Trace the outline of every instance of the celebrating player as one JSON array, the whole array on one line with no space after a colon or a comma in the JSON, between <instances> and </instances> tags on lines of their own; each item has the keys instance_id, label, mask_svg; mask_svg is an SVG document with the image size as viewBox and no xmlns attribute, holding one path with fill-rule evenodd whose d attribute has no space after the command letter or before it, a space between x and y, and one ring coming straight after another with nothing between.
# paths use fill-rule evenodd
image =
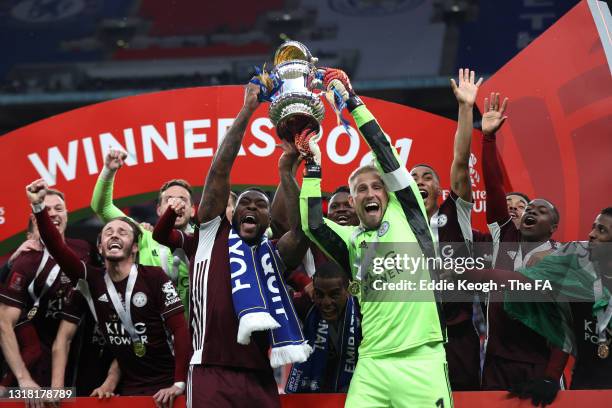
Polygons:
<instances>
[{"instance_id":1,"label":"celebrating player","mask_svg":"<svg viewBox=\"0 0 612 408\"><path fill-rule=\"evenodd\" d=\"M509 316L543 337L554 347L552 353L556 358L551 357L538 377L529 377L530 373L523 375L524 380L513 385L510 391L522 398L531 398L535 405L552 403L559 390L558 380L565 366L567 355L559 351L563 349L571 352L576 356L571 385L571 389L609 389L612 385L609 373L612 368L612 361L609 357L610 351L610 313L605 313L612 290L612 258L610 248L612 241L612 208L607 207L595 218L588 242L572 242L565 244L533 265L520 267L517 271L499 269L491 270L471 270L460 276L474 282L492 281L507 285L512 281L538 288L537 282L545 282L552 288L547 291L537 291L531 296L543 296L538 303L526 303L507 302L503 306Z\"/></svg>"},{"instance_id":2,"label":"celebrating player","mask_svg":"<svg viewBox=\"0 0 612 408\"><path fill-rule=\"evenodd\" d=\"M350 189L346 186L340 186L332 193L329 199L327 218L340 225L344 225L355 226L359 225L359 220L353 207L350 202Z\"/></svg>"},{"instance_id":3,"label":"celebrating player","mask_svg":"<svg viewBox=\"0 0 612 408\"><path fill-rule=\"evenodd\" d=\"M360 248L375 243L407 242L417 244L421 256L435 258L435 250L426 212L420 192L409 172L398 161L397 154L373 116L353 91L345 72L331 69L326 71L324 83L339 89L361 133L373 151L379 167L369 165L358 168L349 178L351 200L360 221L360 227L342 226L323 218L320 185L321 180L320 153L314 132L303 135L295 142L307 159L300 199L300 208L303 228L311 239L357 281L364 278L359 267ZM359 360L349 388L346 405L352 407L395 406L400 407L452 405L445 358L443 318L434 299L434 294L429 292L431 301L416 302L394 301L371 302L365 301L361 303L363 340L359 349Z\"/></svg>"},{"instance_id":4,"label":"celebrating player","mask_svg":"<svg viewBox=\"0 0 612 408\"><path fill-rule=\"evenodd\" d=\"M492 93L490 98L485 98L482 126L484 135L483 144L483 171L487 200L487 218L494 246L494 254L493 265L498 269L505 269L511 271L534 264L542 255L555 249L557 245L551 238L559 222L559 214L554 205L545 199L533 199L527 206L517 229L509 212L503 187L502 173L496 148L495 134L506 120L505 112L508 100L504 99L501 103L499 93ZM482 388L492 390L507 389L513 385L542 378L547 371L547 367L560 364L565 357L560 350L551 349L545 338L515 319L511 318L504 312L503 292L492 292L490 296L487 312L489 325L485 360L483 370Z\"/></svg>"},{"instance_id":5,"label":"celebrating player","mask_svg":"<svg viewBox=\"0 0 612 408\"><path fill-rule=\"evenodd\" d=\"M64 305L64 298L72 286L61 265L57 264L46 245L41 252L34 247L20 254L13 263L6 284L0 290L0 342L4 356L20 387L51 386L51 351L61 318L60 314ZM72 250L76 258L89 263L91 248L87 242L65 238L65 232L68 216L63 194L55 190L48 190L48 193L39 204L47 212L57 240ZM33 325L40 340L41 354L31 373L24 363L15 334L15 325L21 325L29 320Z\"/></svg>"},{"instance_id":6,"label":"celebrating player","mask_svg":"<svg viewBox=\"0 0 612 408\"><path fill-rule=\"evenodd\" d=\"M295 293L293 300L296 310L304 326L304 334L313 347L313 353L306 362L293 364L286 386L286 393L347 392L358 358L357 350L361 341L361 320L358 302L348 291L348 276L335 262L328 261L319 265L313 278L313 300L303 292Z\"/></svg>"},{"instance_id":7,"label":"celebrating player","mask_svg":"<svg viewBox=\"0 0 612 408\"><path fill-rule=\"evenodd\" d=\"M64 242L59 231L55 228L43 203L48 191L45 181L40 179L27 186L26 191L34 212L42 239L53 257L75 286L80 279L86 281L81 290L93 305L92 313L103 328L107 343L117 359L121 375L122 395L153 395L158 406L166 406L178 395L184 392L189 354L188 334L183 315L183 308L173 284L160 268L135 264L134 259L138 251L139 227L128 218L115 219L105 224L102 230L98 248L104 260L104 269L93 267L79 259L76 255ZM170 347L167 332L173 335L174 350Z\"/></svg>"},{"instance_id":8,"label":"celebrating player","mask_svg":"<svg viewBox=\"0 0 612 408\"><path fill-rule=\"evenodd\" d=\"M141 232L139 240L139 263L152 266L160 266L172 280L178 290L185 309L188 309L188 287L189 279L188 272L189 268L188 261L183 251L179 249L171 253L168 249L153 240L151 231L141 227ZM105 223L115 218L126 216L123 212L113 204L113 188L115 175L125 162L127 158L127 153L114 149L110 149L105 158L105 165L98 178L92 197L91 206L93 210ZM169 199L174 197L183 200L187 205L188 209L183 216L179 217L176 222L176 228L186 231L193 231L189 223L194 213L191 186L185 180L174 179L167 182L161 187L158 198L157 214L161 215L167 208Z\"/></svg>"},{"instance_id":9,"label":"celebrating player","mask_svg":"<svg viewBox=\"0 0 612 408\"><path fill-rule=\"evenodd\" d=\"M208 173L198 212L199 228L194 236L172 229L177 217L184 214L185 204L175 199L155 226L154 236L157 241L173 248L182 247L192 260L190 288L192 342L194 351L190 366L187 402L189 407L212 406L255 406L280 407L277 387L271 367L294 362L305 361L311 350L301 333L299 323L284 284L281 262L290 270L300 263L307 248L307 241L299 226L299 219L294 219L290 230L277 241L268 241L265 232L270 224L270 204L265 192L250 187L239 195L230 223L226 217L227 199L230 189L230 172L238 154L248 121L258 106L259 87L251 83L246 86L244 104L216 153ZM272 305L266 313L266 300Z\"/></svg>"},{"instance_id":10,"label":"celebrating player","mask_svg":"<svg viewBox=\"0 0 612 408\"><path fill-rule=\"evenodd\" d=\"M441 192L438 174L431 166L424 164L417 165L410 171L423 198L430 222L430 227L436 240L443 249L438 253L445 254L452 252L453 257L468 257L472 252L472 243L482 235L471 229L472 192L469 171L470 148L473 128L473 107L482 78L475 83L475 72L467 69L459 69L458 83L451 79L451 85L459 106L457 131L455 135L453 160L450 172L451 187L449 196L439 206L438 201ZM446 351L452 390L476 390L480 388L480 340L472 321L473 302L445 301L444 310L448 333L448 341Z\"/></svg>"}]
</instances>

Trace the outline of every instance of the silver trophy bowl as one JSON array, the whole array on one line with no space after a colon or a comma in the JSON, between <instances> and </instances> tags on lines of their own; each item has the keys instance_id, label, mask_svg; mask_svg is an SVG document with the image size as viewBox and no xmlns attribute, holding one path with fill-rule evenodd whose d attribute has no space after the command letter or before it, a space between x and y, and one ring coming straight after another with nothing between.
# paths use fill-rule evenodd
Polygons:
<instances>
[{"instance_id":1,"label":"silver trophy bowl","mask_svg":"<svg viewBox=\"0 0 612 408\"><path fill-rule=\"evenodd\" d=\"M275 54L272 74L282 80L282 84L279 90L271 97L272 101L269 108L269 117L276 128L279 138L293 141L294 135L308 127L318 133L320 129L320 123L324 117L324 107L320 97L311 91L321 86L320 81L315 78L316 68L314 64L317 60L304 45L296 41L287 41L278 48Z\"/></svg>"}]
</instances>

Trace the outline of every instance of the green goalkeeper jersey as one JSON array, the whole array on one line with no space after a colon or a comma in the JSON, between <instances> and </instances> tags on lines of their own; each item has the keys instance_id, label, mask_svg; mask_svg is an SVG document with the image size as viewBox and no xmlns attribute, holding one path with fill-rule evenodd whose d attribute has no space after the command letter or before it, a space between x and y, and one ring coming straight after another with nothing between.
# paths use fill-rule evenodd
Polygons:
<instances>
[{"instance_id":1,"label":"green goalkeeper jersey","mask_svg":"<svg viewBox=\"0 0 612 408\"><path fill-rule=\"evenodd\" d=\"M161 267L171 279L177 288L180 297L184 306L186 315L188 314L189 308L189 262L185 254L182 249L178 249L173 252L167 247L159 244L153 238L152 232L141 228L141 233L138 244L139 248L138 257L138 263L148 266L154 266ZM103 222L107 222L114 218L127 216L113 203L113 193L114 175L107 175L103 172L99 176L94 189L91 205L94 212L101 218Z\"/></svg>"},{"instance_id":2,"label":"green goalkeeper jersey","mask_svg":"<svg viewBox=\"0 0 612 408\"><path fill-rule=\"evenodd\" d=\"M320 178L305 176L300 196L300 209L303 229L308 237L358 281L362 279L362 258L365 248L382 244L389 245L402 244L417 248L420 256L435 257L435 248L423 200L411 175L399 162L397 153L372 115L363 104L351 111L360 132L373 151L389 196L389 201L379 228L375 230L367 230L360 226L341 226L323 217L321 199ZM392 297L380 300L363 299L361 306L363 339L359 349L360 358L386 355L412 349L428 343L444 341L445 332L441 311L433 293L425 291L419 294L421 301L407 301ZM429 270L421 268L418 275L429 279Z\"/></svg>"}]
</instances>

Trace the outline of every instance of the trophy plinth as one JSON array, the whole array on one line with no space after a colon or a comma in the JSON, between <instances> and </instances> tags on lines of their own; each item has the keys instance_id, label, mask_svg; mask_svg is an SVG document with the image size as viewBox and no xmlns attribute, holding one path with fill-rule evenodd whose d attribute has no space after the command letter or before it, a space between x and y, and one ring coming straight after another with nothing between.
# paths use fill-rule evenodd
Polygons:
<instances>
[{"instance_id":1,"label":"trophy plinth","mask_svg":"<svg viewBox=\"0 0 612 408\"><path fill-rule=\"evenodd\" d=\"M317 60L304 45L296 41L287 41L278 48L275 54L273 74L281 80L282 84L277 92L271 96L272 101L269 110L269 117L276 128L279 138L292 141L295 134L308 127L317 132L320 130L320 124L324 116L324 106L319 96L312 92L318 85L319 81L315 79L316 69L314 64Z\"/></svg>"}]
</instances>

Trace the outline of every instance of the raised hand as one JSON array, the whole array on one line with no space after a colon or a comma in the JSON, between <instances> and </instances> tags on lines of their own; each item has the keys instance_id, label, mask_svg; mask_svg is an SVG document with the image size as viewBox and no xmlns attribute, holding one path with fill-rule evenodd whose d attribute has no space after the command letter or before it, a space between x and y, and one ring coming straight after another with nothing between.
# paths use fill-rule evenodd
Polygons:
<instances>
[{"instance_id":1,"label":"raised hand","mask_svg":"<svg viewBox=\"0 0 612 408\"><path fill-rule=\"evenodd\" d=\"M343 100L346 101L350 96L354 95L354 91L347 75L345 72L339 69L327 68L324 75L323 84L325 89L328 90L332 88L336 89L342 96Z\"/></svg>"},{"instance_id":2,"label":"raised hand","mask_svg":"<svg viewBox=\"0 0 612 408\"><path fill-rule=\"evenodd\" d=\"M483 81L482 77L475 83L475 72L468 69L459 69L458 84L451 77L451 87L459 104L466 104L470 106L474 105L479 87Z\"/></svg>"},{"instance_id":3,"label":"raised hand","mask_svg":"<svg viewBox=\"0 0 612 408\"><path fill-rule=\"evenodd\" d=\"M127 153L123 151L115 149L110 149L105 157L105 167L112 171L116 171L121 168L124 164L127 157Z\"/></svg>"},{"instance_id":4,"label":"raised hand","mask_svg":"<svg viewBox=\"0 0 612 408\"><path fill-rule=\"evenodd\" d=\"M295 144L297 149L302 157L309 161L312 161L318 165L322 164L321 163L321 152L318 143L322 136L320 132L318 133L313 130L309 128L306 128L301 131L301 133L295 136Z\"/></svg>"},{"instance_id":5,"label":"raised hand","mask_svg":"<svg viewBox=\"0 0 612 408\"><path fill-rule=\"evenodd\" d=\"M248 110L252 111L256 110L260 103L258 96L262 89L257 85L253 83L248 83L245 88L244 103L244 108L248 109Z\"/></svg>"},{"instance_id":6,"label":"raised hand","mask_svg":"<svg viewBox=\"0 0 612 408\"><path fill-rule=\"evenodd\" d=\"M48 186L44 179L39 179L26 186L26 193L29 200L32 205L40 204L43 202L48 190Z\"/></svg>"},{"instance_id":7,"label":"raised hand","mask_svg":"<svg viewBox=\"0 0 612 408\"><path fill-rule=\"evenodd\" d=\"M187 204L181 199L177 197L170 197L168 200L168 206L180 217L184 215L187 209Z\"/></svg>"},{"instance_id":8,"label":"raised hand","mask_svg":"<svg viewBox=\"0 0 612 408\"><path fill-rule=\"evenodd\" d=\"M280 171L285 171L292 172L293 168L298 162L300 158L300 154L298 150L294 144L284 139L282 139L280 146L283 151L279 159L278 165Z\"/></svg>"},{"instance_id":9,"label":"raised hand","mask_svg":"<svg viewBox=\"0 0 612 408\"><path fill-rule=\"evenodd\" d=\"M482 117L482 132L486 135L493 135L499 130L507 118L504 114L508 103L508 98L505 97L500 107L500 93L491 93L490 100L485 97L484 104L484 111Z\"/></svg>"}]
</instances>

